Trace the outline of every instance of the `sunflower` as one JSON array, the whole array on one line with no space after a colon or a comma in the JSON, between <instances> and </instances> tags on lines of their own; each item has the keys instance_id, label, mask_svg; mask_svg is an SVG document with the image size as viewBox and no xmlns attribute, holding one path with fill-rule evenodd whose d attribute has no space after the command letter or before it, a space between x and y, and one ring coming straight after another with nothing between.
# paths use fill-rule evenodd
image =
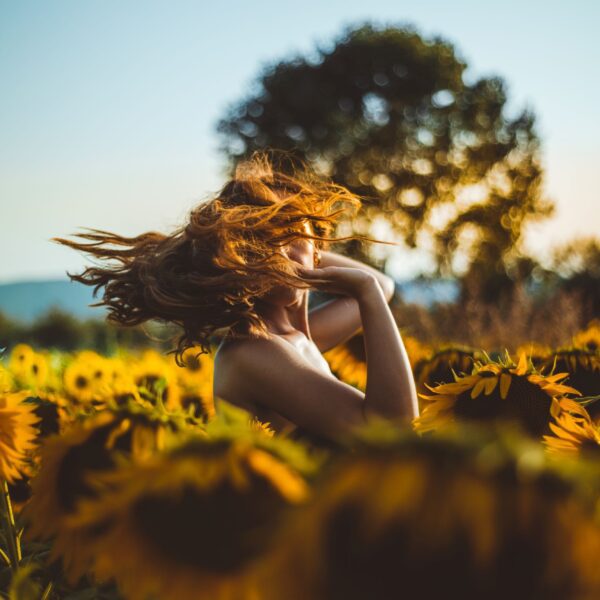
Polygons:
<instances>
[{"instance_id":1,"label":"sunflower","mask_svg":"<svg viewBox=\"0 0 600 600\"><path fill-rule=\"evenodd\" d=\"M104 357L105 366L108 371L108 378L111 386L118 387L135 386L130 366L136 359L123 350L120 349L117 355L109 357Z\"/></svg>"},{"instance_id":2,"label":"sunflower","mask_svg":"<svg viewBox=\"0 0 600 600\"><path fill-rule=\"evenodd\" d=\"M300 441L284 435L276 435L268 422L262 422L249 412L222 399L217 397L217 404L218 409L215 417L202 427L208 437L217 439L226 438L242 439L249 438L253 444L264 447L284 462L292 465L308 479L312 478L327 458L327 453L316 451Z\"/></svg>"},{"instance_id":3,"label":"sunflower","mask_svg":"<svg viewBox=\"0 0 600 600\"><path fill-rule=\"evenodd\" d=\"M34 355L31 366L31 370L28 381L33 388L37 389L45 387L48 381L49 373L49 367L47 358L45 354L37 352Z\"/></svg>"},{"instance_id":4,"label":"sunflower","mask_svg":"<svg viewBox=\"0 0 600 600\"><path fill-rule=\"evenodd\" d=\"M12 350L9 363L9 368L17 383L21 386L35 389L42 388L48 383L49 369L46 354L34 351L28 344L18 344Z\"/></svg>"},{"instance_id":5,"label":"sunflower","mask_svg":"<svg viewBox=\"0 0 600 600\"><path fill-rule=\"evenodd\" d=\"M584 396L592 396L600 394L600 351L595 351L578 348L562 348L548 355L541 364L541 369L549 371L559 371L567 373L569 377L568 381L569 385L577 389ZM597 417L594 411L593 418Z\"/></svg>"},{"instance_id":6,"label":"sunflower","mask_svg":"<svg viewBox=\"0 0 600 600\"><path fill-rule=\"evenodd\" d=\"M203 422L207 422L215 416L215 407L212 397L208 397L198 390L189 389L187 390L183 390L180 399L180 405L184 410Z\"/></svg>"},{"instance_id":7,"label":"sunflower","mask_svg":"<svg viewBox=\"0 0 600 600\"><path fill-rule=\"evenodd\" d=\"M193 386L204 385L212 387L214 363L214 356L210 353L201 353L201 348L187 348L183 355L183 359L184 367L179 367L176 371L177 375L181 383Z\"/></svg>"},{"instance_id":8,"label":"sunflower","mask_svg":"<svg viewBox=\"0 0 600 600\"><path fill-rule=\"evenodd\" d=\"M364 391L366 388L367 374L366 355L364 345L364 339L362 334L357 334L347 341L324 353L323 356L327 360L332 371L339 379Z\"/></svg>"},{"instance_id":9,"label":"sunflower","mask_svg":"<svg viewBox=\"0 0 600 600\"><path fill-rule=\"evenodd\" d=\"M544 436L543 441L549 452L556 453L578 454L583 453L600 455L600 426L594 423L586 409L578 402L565 398L553 399L551 411L555 423L550 423L550 428L553 434Z\"/></svg>"},{"instance_id":10,"label":"sunflower","mask_svg":"<svg viewBox=\"0 0 600 600\"><path fill-rule=\"evenodd\" d=\"M345 600L413 598L508 598L600 598L600 575L596 566L600 546L600 527L593 521L594 499L575 478L569 478L547 464L541 446L521 439L497 439L490 433L463 428L434 437L420 437L404 433L378 447L357 447L353 453L340 456L319 488L315 489L312 500L280 529L270 570L264 573L261 589L264 600L326 600Z\"/></svg>"},{"instance_id":11,"label":"sunflower","mask_svg":"<svg viewBox=\"0 0 600 600\"><path fill-rule=\"evenodd\" d=\"M255 431L262 434L272 438L275 434L275 431L271 427L270 422L265 422L261 421L255 417L253 417L250 422L250 428Z\"/></svg>"},{"instance_id":12,"label":"sunflower","mask_svg":"<svg viewBox=\"0 0 600 600\"><path fill-rule=\"evenodd\" d=\"M596 319L589 323L586 329L579 332L573 337L573 347L580 348L593 352L600 352L600 320Z\"/></svg>"},{"instance_id":13,"label":"sunflower","mask_svg":"<svg viewBox=\"0 0 600 600\"><path fill-rule=\"evenodd\" d=\"M135 383L145 394L155 402L160 398L163 404L169 408L173 409L180 406L180 400L181 394L174 365L171 363L155 350L145 350L138 359L132 360L130 364L131 374Z\"/></svg>"},{"instance_id":14,"label":"sunflower","mask_svg":"<svg viewBox=\"0 0 600 600\"><path fill-rule=\"evenodd\" d=\"M89 532L67 526L66 520L83 498L93 497L95 493L91 478L101 472L115 469L129 455L134 462L143 462L170 443L169 434L174 435L187 427L183 419L167 413L159 408L150 408L131 402L128 406L105 410L91 417L84 415L69 428L60 435L50 435L41 446L40 467L31 481L32 497L22 510L22 516L29 523L24 536L29 540L54 538L51 554L51 558L62 558L66 576L73 582L84 573L89 557L87 553Z\"/></svg>"},{"instance_id":15,"label":"sunflower","mask_svg":"<svg viewBox=\"0 0 600 600\"><path fill-rule=\"evenodd\" d=\"M367 373L366 353L363 334L359 333L347 341L324 353L324 357L328 362L333 373L341 380L356 387L362 391L366 391ZM410 360L411 367L428 355L430 351L428 347L424 345L416 339L409 336L403 336L403 342Z\"/></svg>"},{"instance_id":16,"label":"sunflower","mask_svg":"<svg viewBox=\"0 0 600 600\"><path fill-rule=\"evenodd\" d=\"M403 336L402 339L408 355L411 366L414 369L421 361L429 359L432 353L432 349L428 346L412 336Z\"/></svg>"},{"instance_id":17,"label":"sunflower","mask_svg":"<svg viewBox=\"0 0 600 600\"><path fill-rule=\"evenodd\" d=\"M550 347L546 345L533 342L529 342L518 347L515 353L518 356L525 354L535 367L539 369L541 368L545 360L552 351Z\"/></svg>"},{"instance_id":18,"label":"sunflower","mask_svg":"<svg viewBox=\"0 0 600 600\"><path fill-rule=\"evenodd\" d=\"M11 352L9 362L9 369L13 375L17 378L25 377L31 370L31 366L33 362L33 358L35 354L34 350L29 345L21 343L14 346Z\"/></svg>"},{"instance_id":19,"label":"sunflower","mask_svg":"<svg viewBox=\"0 0 600 600\"><path fill-rule=\"evenodd\" d=\"M107 365L102 357L91 351L82 351L66 366L63 376L63 384L66 394L74 401L83 405L93 404L97 406L102 406L110 394Z\"/></svg>"},{"instance_id":20,"label":"sunflower","mask_svg":"<svg viewBox=\"0 0 600 600\"><path fill-rule=\"evenodd\" d=\"M444 346L428 357L423 358L415 364L413 368L418 391L425 392L428 386L453 381L453 372L463 373L471 370L475 361L482 357L482 353L476 349L458 345Z\"/></svg>"},{"instance_id":21,"label":"sunflower","mask_svg":"<svg viewBox=\"0 0 600 600\"><path fill-rule=\"evenodd\" d=\"M184 366L179 368L175 363L173 369L176 373L178 384L181 391L179 403L183 409L190 412L197 418L205 422L215 417L215 409L213 397L213 372L214 368L213 355L206 353L198 354L201 350L197 348L187 348L183 356Z\"/></svg>"},{"instance_id":22,"label":"sunflower","mask_svg":"<svg viewBox=\"0 0 600 600\"><path fill-rule=\"evenodd\" d=\"M39 392L28 397L25 402L33 405L33 411L40 419L37 427L40 439L44 439L50 435L59 434L70 425L72 419L67 410L68 403L63 397L58 394L50 392Z\"/></svg>"},{"instance_id":23,"label":"sunflower","mask_svg":"<svg viewBox=\"0 0 600 600\"><path fill-rule=\"evenodd\" d=\"M130 599L146 599L150 593L165 600L198 597L215 598L256 598L252 586L253 574L266 559L277 523L290 508L304 501L308 495L307 484L298 472L264 447L258 447L246 438L192 438L144 463L127 467L98 479L104 489L96 500L83 501L69 522L76 528L102 529L93 543L93 572L98 579L114 578L122 592Z\"/></svg>"},{"instance_id":24,"label":"sunflower","mask_svg":"<svg viewBox=\"0 0 600 600\"><path fill-rule=\"evenodd\" d=\"M519 423L532 436L540 436L548 431L551 401L553 397L566 394L581 395L577 390L560 383L569 374L560 373L549 376L543 376L535 370L524 354L520 357L518 365L514 365L508 354L505 362L494 362L486 358L486 363L476 362L471 375L456 376L454 383L446 383L430 388L434 395L419 394L425 404L421 415L414 420L415 430L419 432L431 431L458 420L488 421L497 419L508 420Z\"/></svg>"},{"instance_id":25,"label":"sunflower","mask_svg":"<svg viewBox=\"0 0 600 600\"><path fill-rule=\"evenodd\" d=\"M153 389L145 389L143 385L148 384L152 388L153 381L148 380L143 381L139 378L138 359L121 352L120 355L107 358L86 349L78 354L75 361L69 365L70 371L65 370L65 387L69 389L72 397L80 400L80 404L98 409L106 408L109 403L115 403L119 405L126 405L131 401L143 404L150 401L148 393L152 394ZM136 379L140 383L147 399L142 398Z\"/></svg>"},{"instance_id":26,"label":"sunflower","mask_svg":"<svg viewBox=\"0 0 600 600\"><path fill-rule=\"evenodd\" d=\"M36 447L35 440L38 432L34 425L40 420L34 413L33 405L22 402L29 394L28 390L18 392L6 392L0 393L0 479L12 483L22 476L22 472L27 469L26 455L28 451L32 450Z\"/></svg>"},{"instance_id":27,"label":"sunflower","mask_svg":"<svg viewBox=\"0 0 600 600\"><path fill-rule=\"evenodd\" d=\"M0 393L14 391L15 387L14 379L10 371L8 370L0 363Z\"/></svg>"},{"instance_id":28,"label":"sunflower","mask_svg":"<svg viewBox=\"0 0 600 600\"><path fill-rule=\"evenodd\" d=\"M24 399L23 403L32 407L31 412L40 419L35 425L38 443L50 435L59 433L68 421L63 408L57 403L51 400L51 395L42 394L38 396L31 396ZM18 512L30 498L31 494L30 480L35 474L39 466L39 458L38 445L32 450L28 450L25 454L26 467L21 472L22 478L8 485L14 512Z\"/></svg>"},{"instance_id":29,"label":"sunflower","mask_svg":"<svg viewBox=\"0 0 600 600\"><path fill-rule=\"evenodd\" d=\"M87 351L80 353L79 358L81 360L86 360L85 357L90 356L87 360L90 364L92 380L100 387L103 385L108 386L112 383L113 372L110 361L95 352Z\"/></svg>"},{"instance_id":30,"label":"sunflower","mask_svg":"<svg viewBox=\"0 0 600 600\"><path fill-rule=\"evenodd\" d=\"M84 406L91 398L95 398L94 405L103 409L108 403L113 402L119 405L125 405L131 400L143 403L137 386L134 381L131 371L131 364L135 360L121 350L117 356L105 357L91 351L82 351L77 356L77 362L84 368L78 373L76 368L73 373L84 377L78 382L84 389L83 397L89 399L83 402Z\"/></svg>"}]
</instances>

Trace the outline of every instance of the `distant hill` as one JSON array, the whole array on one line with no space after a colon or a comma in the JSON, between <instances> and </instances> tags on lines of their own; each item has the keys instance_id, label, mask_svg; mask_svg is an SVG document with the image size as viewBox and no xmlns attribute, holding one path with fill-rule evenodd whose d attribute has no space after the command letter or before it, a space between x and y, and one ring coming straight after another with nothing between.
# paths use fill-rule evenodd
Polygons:
<instances>
[{"instance_id":1,"label":"distant hill","mask_svg":"<svg viewBox=\"0 0 600 600\"><path fill-rule=\"evenodd\" d=\"M8 317L24 322L33 320L46 312L52 307L56 307L80 319L95 318L104 320L107 310L103 307L89 307L88 305L100 300L102 290L99 291L99 297L94 300L91 287L68 280L49 280L0 284L0 311ZM435 280L418 279L411 281L397 283L397 289L406 303L415 303L428 306L435 302L451 302L457 298L457 284L451 280Z\"/></svg>"},{"instance_id":2,"label":"distant hill","mask_svg":"<svg viewBox=\"0 0 600 600\"><path fill-rule=\"evenodd\" d=\"M99 301L100 297L94 300L91 287L68 280L37 281L0 284L0 311L7 316L24 322L28 322L45 313L52 307L56 307L80 319L94 318L103 319L107 310L103 307L88 307L89 304ZM101 289L98 295L101 296Z\"/></svg>"}]
</instances>

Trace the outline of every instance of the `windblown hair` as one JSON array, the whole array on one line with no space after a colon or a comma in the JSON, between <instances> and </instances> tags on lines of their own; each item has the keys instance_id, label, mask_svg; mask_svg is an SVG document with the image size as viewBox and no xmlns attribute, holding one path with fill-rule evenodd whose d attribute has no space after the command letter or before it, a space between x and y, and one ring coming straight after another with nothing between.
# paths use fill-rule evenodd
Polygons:
<instances>
[{"instance_id":1,"label":"windblown hair","mask_svg":"<svg viewBox=\"0 0 600 600\"><path fill-rule=\"evenodd\" d=\"M187 223L169 235L151 231L134 237L126 237L97 229L85 228L89 233L72 234L89 242L85 243L58 238L52 240L102 259L117 261L112 265L88 267L79 275L67 273L70 279L94 287L94 296L104 286L103 300L90 306L108 306L108 321L125 326L134 326L152 319L174 323L184 329L175 349L177 365L183 364L183 354L187 348L200 346L203 352L209 352L211 339L226 334L236 337L267 337L267 328L256 307L257 300L277 285L305 288L311 287L296 271L298 264L281 252L281 247L298 239L313 239L317 249L324 248L328 242L355 239L378 241L365 236L351 235L337 238L331 236L341 215L360 208L361 200L344 187L325 180L306 167L289 175L276 170L266 153L256 153L237 166L234 176L213 199L201 203L191 211ZM307 221L310 225L311 235L304 229Z\"/></svg>"}]
</instances>

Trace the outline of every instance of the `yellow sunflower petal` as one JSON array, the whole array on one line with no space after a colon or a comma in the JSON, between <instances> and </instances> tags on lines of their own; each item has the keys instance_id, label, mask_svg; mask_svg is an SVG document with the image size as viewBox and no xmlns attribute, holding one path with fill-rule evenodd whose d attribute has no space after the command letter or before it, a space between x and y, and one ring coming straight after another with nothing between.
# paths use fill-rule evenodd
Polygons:
<instances>
[{"instance_id":1,"label":"yellow sunflower petal","mask_svg":"<svg viewBox=\"0 0 600 600\"><path fill-rule=\"evenodd\" d=\"M484 388L486 397L487 396L489 396L494 390L495 389L498 382L498 378L497 377L493 377L491 378L486 378Z\"/></svg>"},{"instance_id":2,"label":"yellow sunflower petal","mask_svg":"<svg viewBox=\"0 0 600 600\"><path fill-rule=\"evenodd\" d=\"M502 400L506 399L511 383L512 379L510 374L506 373L502 373L500 377L500 395Z\"/></svg>"},{"instance_id":3,"label":"yellow sunflower petal","mask_svg":"<svg viewBox=\"0 0 600 600\"><path fill-rule=\"evenodd\" d=\"M453 383L447 383L432 387L427 384L424 385L432 391L442 394L450 394L457 395L465 391L471 387L473 383L479 380L479 377L473 376L470 376L462 378Z\"/></svg>"},{"instance_id":4,"label":"yellow sunflower petal","mask_svg":"<svg viewBox=\"0 0 600 600\"><path fill-rule=\"evenodd\" d=\"M486 380L482 378L475 385L472 389L471 392L470 397L473 399L477 398L482 392L484 389L486 382Z\"/></svg>"},{"instance_id":5,"label":"yellow sunflower petal","mask_svg":"<svg viewBox=\"0 0 600 600\"><path fill-rule=\"evenodd\" d=\"M563 372L547 376L544 378L548 381L555 383L563 379L569 375L569 373Z\"/></svg>"},{"instance_id":6,"label":"yellow sunflower petal","mask_svg":"<svg viewBox=\"0 0 600 600\"><path fill-rule=\"evenodd\" d=\"M572 387L566 385L560 384L547 384L549 385L544 385L542 389L547 393L553 396L563 395L566 394L570 394L578 396L582 395L580 391Z\"/></svg>"},{"instance_id":7,"label":"yellow sunflower petal","mask_svg":"<svg viewBox=\"0 0 600 600\"><path fill-rule=\"evenodd\" d=\"M559 398L561 399L556 401L558 405L561 409L574 414L578 415L588 421L591 421L591 418L586 408L576 401L568 398Z\"/></svg>"},{"instance_id":8,"label":"yellow sunflower petal","mask_svg":"<svg viewBox=\"0 0 600 600\"><path fill-rule=\"evenodd\" d=\"M551 430L557 437L571 441L572 441L578 444L581 442L581 439L570 433L564 429L558 426L553 423L549 423L549 427Z\"/></svg>"},{"instance_id":9,"label":"yellow sunflower petal","mask_svg":"<svg viewBox=\"0 0 600 600\"><path fill-rule=\"evenodd\" d=\"M515 373L518 375L524 375L527 373L528 367L528 362L527 357L525 353L522 353L519 358L519 360Z\"/></svg>"}]
</instances>

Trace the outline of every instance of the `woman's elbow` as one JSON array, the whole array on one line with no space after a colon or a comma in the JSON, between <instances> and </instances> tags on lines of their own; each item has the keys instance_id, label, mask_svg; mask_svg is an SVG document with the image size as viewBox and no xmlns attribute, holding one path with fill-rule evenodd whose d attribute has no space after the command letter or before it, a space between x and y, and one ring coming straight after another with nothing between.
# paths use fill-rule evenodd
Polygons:
<instances>
[{"instance_id":1,"label":"woman's elbow","mask_svg":"<svg viewBox=\"0 0 600 600\"><path fill-rule=\"evenodd\" d=\"M387 301L390 302L393 297L395 293L395 285L396 287L395 281L393 278L384 275L379 281L384 295Z\"/></svg>"}]
</instances>

